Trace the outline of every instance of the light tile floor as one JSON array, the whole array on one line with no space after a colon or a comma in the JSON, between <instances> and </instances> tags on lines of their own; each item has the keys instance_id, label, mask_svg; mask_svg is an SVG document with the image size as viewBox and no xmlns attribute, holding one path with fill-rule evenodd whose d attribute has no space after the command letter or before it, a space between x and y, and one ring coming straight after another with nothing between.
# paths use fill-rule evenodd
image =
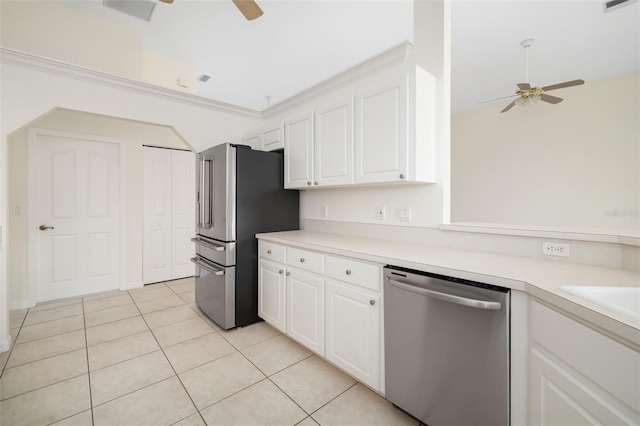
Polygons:
<instances>
[{"instance_id":1,"label":"light tile floor","mask_svg":"<svg viewBox=\"0 0 640 426\"><path fill-rule=\"evenodd\" d=\"M194 280L190 278L146 286L132 291L118 291L42 304L32 309L10 312L11 334L16 342L11 351L0 354L0 424L4 426L17 425L226 425L419 425L417 421L396 409L386 400L265 323L260 323L230 331L222 330L202 314L194 303Z\"/></svg>"}]
</instances>

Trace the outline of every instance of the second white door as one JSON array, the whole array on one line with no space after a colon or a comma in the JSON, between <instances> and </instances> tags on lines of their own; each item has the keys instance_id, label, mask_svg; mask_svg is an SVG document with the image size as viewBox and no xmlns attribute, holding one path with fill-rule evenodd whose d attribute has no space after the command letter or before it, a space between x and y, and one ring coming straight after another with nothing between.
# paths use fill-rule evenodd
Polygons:
<instances>
[{"instance_id":1,"label":"second white door","mask_svg":"<svg viewBox=\"0 0 640 426\"><path fill-rule=\"evenodd\" d=\"M189 261L195 254L194 244L190 240L194 234L195 224L195 157L193 152L144 147L144 175L143 264L143 280L145 284L192 276L194 275L194 265Z\"/></svg>"}]
</instances>

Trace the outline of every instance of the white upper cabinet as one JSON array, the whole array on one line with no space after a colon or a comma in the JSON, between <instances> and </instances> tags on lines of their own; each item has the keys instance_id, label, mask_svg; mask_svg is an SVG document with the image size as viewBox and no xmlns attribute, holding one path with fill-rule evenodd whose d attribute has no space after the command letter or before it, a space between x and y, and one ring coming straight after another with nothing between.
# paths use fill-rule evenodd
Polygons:
<instances>
[{"instance_id":1,"label":"white upper cabinet","mask_svg":"<svg viewBox=\"0 0 640 426\"><path fill-rule=\"evenodd\" d=\"M365 91L358 95L356 99L357 108L356 125L358 130L355 147L356 156L356 183L369 183L402 181L407 179L408 164L407 135L407 103L408 81L407 76L400 76L387 84Z\"/></svg>"},{"instance_id":2,"label":"white upper cabinet","mask_svg":"<svg viewBox=\"0 0 640 426\"><path fill-rule=\"evenodd\" d=\"M260 138L259 149L263 151L271 151L284 148L284 130L282 121L277 121L263 126L260 132Z\"/></svg>"},{"instance_id":3,"label":"white upper cabinet","mask_svg":"<svg viewBox=\"0 0 640 426\"><path fill-rule=\"evenodd\" d=\"M252 149L266 151L271 151L285 148L284 147L284 132L283 121L278 121L270 122L257 129L245 134L242 139L242 144L250 146Z\"/></svg>"},{"instance_id":4,"label":"white upper cabinet","mask_svg":"<svg viewBox=\"0 0 640 426\"><path fill-rule=\"evenodd\" d=\"M435 101L435 78L419 67L413 67L410 71L360 92L356 97L355 166L355 183L360 184L390 183L397 182L422 182L426 183L435 181Z\"/></svg>"},{"instance_id":5,"label":"white upper cabinet","mask_svg":"<svg viewBox=\"0 0 640 426\"><path fill-rule=\"evenodd\" d=\"M312 186L314 177L313 162L313 115L311 111L302 115L284 121L285 137L285 148L284 187L288 189L293 188L304 188Z\"/></svg>"},{"instance_id":6,"label":"white upper cabinet","mask_svg":"<svg viewBox=\"0 0 640 426\"><path fill-rule=\"evenodd\" d=\"M353 174L353 97L349 97L316 109L314 127L315 134L314 147L314 186L327 186L346 185L354 183Z\"/></svg>"}]
</instances>

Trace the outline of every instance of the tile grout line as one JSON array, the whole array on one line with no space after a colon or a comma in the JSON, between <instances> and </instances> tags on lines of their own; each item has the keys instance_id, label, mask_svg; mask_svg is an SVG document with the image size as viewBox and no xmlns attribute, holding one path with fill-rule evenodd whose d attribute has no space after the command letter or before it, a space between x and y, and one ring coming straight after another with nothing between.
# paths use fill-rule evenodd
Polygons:
<instances>
[{"instance_id":1,"label":"tile grout line","mask_svg":"<svg viewBox=\"0 0 640 426\"><path fill-rule=\"evenodd\" d=\"M90 404L91 416L92 425L96 424L95 423L94 418L93 404L93 400L91 384L91 370L89 362L89 348L88 343L86 321L86 317L84 313L84 301L82 302L83 316L84 330L85 344L85 348L87 364L87 371L89 390L89 400Z\"/></svg>"},{"instance_id":2,"label":"tile grout line","mask_svg":"<svg viewBox=\"0 0 640 426\"><path fill-rule=\"evenodd\" d=\"M173 371L175 376L178 380L183 389L188 397L199 416L204 420L201 415L199 410L185 386L170 360L169 359L164 351L164 348L160 344L143 315L136 303L136 309L138 309L143 320L147 326L157 344L170 367ZM189 418L192 414L184 418ZM164 380L169 380L169 378Z\"/></svg>"}]
</instances>

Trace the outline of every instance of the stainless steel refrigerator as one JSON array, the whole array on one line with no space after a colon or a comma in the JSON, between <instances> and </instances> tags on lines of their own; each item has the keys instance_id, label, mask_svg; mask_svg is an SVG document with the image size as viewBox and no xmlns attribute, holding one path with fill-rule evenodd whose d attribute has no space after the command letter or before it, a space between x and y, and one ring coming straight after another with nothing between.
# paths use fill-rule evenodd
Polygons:
<instances>
[{"instance_id":1,"label":"stainless steel refrigerator","mask_svg":"<svg viewBox=\"0 0 640 426\"><path fill-rule=\"evenodd\" d=\"M222 144L204 151L197 156L196 236L193 240L196 244L196 257L192 259L196 266L195 288L197 305L207 316L224 329L245 326L262 320L258 316L257 284L258 278L256 233L299 229L299 191L283 189L283 153L258 151L242 145Z\"/></svg>"}]
</instances>

